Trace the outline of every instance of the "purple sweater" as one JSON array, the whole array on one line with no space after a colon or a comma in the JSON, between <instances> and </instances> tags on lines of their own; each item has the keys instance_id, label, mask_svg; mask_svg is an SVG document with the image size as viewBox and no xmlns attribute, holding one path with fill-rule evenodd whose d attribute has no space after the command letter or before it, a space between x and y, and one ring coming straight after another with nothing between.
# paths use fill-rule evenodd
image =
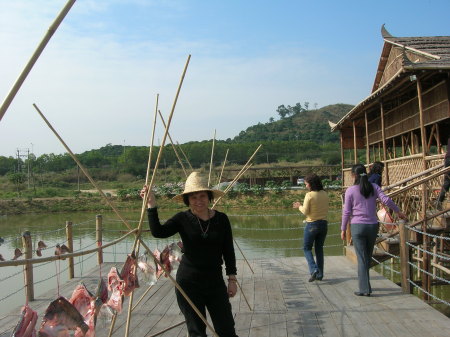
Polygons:
<instances>
[{"instance_id":1,"label":"purple sweater","mask_svg":"<svg viewBox=\"0 0 450 337\"><path fill-rule=\"evenodd\" d=\"M366 199L359 191L359 185L354 185L348 188L345 193L345 200L343 209L341 230L345 231L347 227L348 222L355 224L374 224L378 222L376 211L376 200L378 199L385 205L395 212L399 212L399 209L391 199L382 192L381 188L377 185L372 183L374 190L374 194L370 196Z\"/></svg>"}]
</instances>

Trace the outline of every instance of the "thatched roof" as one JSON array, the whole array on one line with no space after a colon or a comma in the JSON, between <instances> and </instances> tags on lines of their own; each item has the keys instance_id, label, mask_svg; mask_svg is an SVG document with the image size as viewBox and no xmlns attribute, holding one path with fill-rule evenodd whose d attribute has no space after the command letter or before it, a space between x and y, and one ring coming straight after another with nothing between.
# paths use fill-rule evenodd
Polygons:
<instances>
[{"instance_id":1,"label":"thatched roof","mask_svg":"<svg viewBox=\"0 0 450 337\"><path fill-rule=\"evenodd\" d=\"M359 103L340 120L332 129L332 132L340 128L344 122L352 115L361 109L365 105L383 93L383 92L397 83L406 76L418 70L423 70L450 71L450 36L418 37L394 37L387 31L383 24L381 31L385 43L381 55L371 94ZM403 52L401 66L400 70L386 82L381 84L381 82L392 48L402 48Z\"/></svg>"}]
</instances>

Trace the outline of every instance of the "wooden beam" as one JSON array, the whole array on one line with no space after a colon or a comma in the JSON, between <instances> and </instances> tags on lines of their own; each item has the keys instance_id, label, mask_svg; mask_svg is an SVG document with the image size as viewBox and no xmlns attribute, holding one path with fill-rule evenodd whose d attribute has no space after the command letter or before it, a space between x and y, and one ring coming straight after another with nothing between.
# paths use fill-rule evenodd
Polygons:
<instances>
[{"instance_id":1,"label":"wooden beam","mask_svg":"<svg viewBox=\"0 0 450 337\"><path fill-rule=\"evenodd\" d=\"M386 140L385 133L385 129L384 110L383 103L384 102L380 101L380 108L381 126L382 136L383 156L383 162L386 162L387 158ZM386 182L385 182L388 186L389 184L389 176L388 165L385 165L384 171L385 171Z\"/></svg>"},{"instance_id":2,"label":"wooden beam","mask_svg":"<svg viewBox=\"0 0 450 337\"><path fill-rule=\"evenodd\" d=\"M420 128L421 136L422 150L423 170L427 170L427 164L425 158L427 154L426 133L424 122L423 109L422 92L422 88L421 83L419 78L416 82L417 90ZM427 187L425 182L422 188L422 197L421 204L422 210L421 215L424 220L422 226L422 231L426 233L427 231L426 211L427 209ZM431 280L429 276L426 272L422 272L423 287L429 293L431 289ZM429 272L430 266L430 259L428 254L424 254L422 267L425 271ZM428 242L430 238L426 235L424 235L423 249L427 251L430 246ZM429 296L424 291L423 296L423 300L428 300Z\"/></svg>"},{"instance_id":3,"label":"wooden beam","mask_svg":"<svg viewBox=\"0 0 450 337\"><path fill-rule=\"evenodd\" d=\"M345 164L344 152L343 139L343 135L341 131L340 133L340 139L341 161L341 166L342 182L343 180L343 172Z\"/></svg>"},{"instance_id":4,"label":"wooden beam","mask_svg":"<svg viewBox=\"0 0 450 337\"><path fill-rule=\"evenodd\" d=\"M367 116L367 112L366 110L364 114L365 120L365 132L366 138L366 163L369 164L370 162L370 152L369 141L368 124Z\"/></svg>"},{"instance_id":5,"label":"wooden beam","mask_svg":"<svg viewBox=\"0 0 450 337\"><path fill-rule=\"evenodd\" d=\"M354 156L354 162L356 165L357 161L357 149L356 132L356 125L354 120L352 121L353 129L353 134Z\"/></svg>"}]
</instances>

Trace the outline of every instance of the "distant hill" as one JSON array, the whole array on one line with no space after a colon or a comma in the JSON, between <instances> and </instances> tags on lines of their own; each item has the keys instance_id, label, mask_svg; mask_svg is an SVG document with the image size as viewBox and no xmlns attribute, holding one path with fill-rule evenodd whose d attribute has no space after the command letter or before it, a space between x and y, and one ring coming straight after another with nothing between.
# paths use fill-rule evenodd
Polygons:
<instances>
[{"instance_id":1,"label":"distant hill","mask_svg":"<svg viewBox=\"0 0 450 337\"><path fill-rule=\"evenodd\" d=\"M232 142L243 142L271 140L285 141L294 140L307 140L321 143L328 142L334 142L339 140L338 133L331 133L328 121L335 123L339 121L344 115L355 106L347 104L338 104L330 105L317 109L309 110L302 107L298 102L295 107L280 105L277 110L281 119L248 127L245 131L241 131L239 135L234 138Z\"/></svg>"}]
</instances>

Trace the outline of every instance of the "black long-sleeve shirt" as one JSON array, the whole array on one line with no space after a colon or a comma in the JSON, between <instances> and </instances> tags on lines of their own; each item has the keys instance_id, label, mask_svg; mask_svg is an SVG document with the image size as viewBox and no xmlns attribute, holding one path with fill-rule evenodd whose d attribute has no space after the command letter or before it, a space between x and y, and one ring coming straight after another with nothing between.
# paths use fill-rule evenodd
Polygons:
<instances>
[{"instance_id":1,"label":"black long-sleeve shirt","mask_svg":"<svg viewBox=\"0 0 450 337\"><path fill-rule=\"evenodd\" d=\"M213 217L208 221L204 221L195 216L190 210L178 213L161 225L158 214L157 208L148 208L148 214L149 224L152 235L157 238L167 238L179 232L182 240L184 252L181 263L188 267L204 272L222 272L222 265L225 261L225 270L227 275L236 274L236 263L231 226L227 215L216 210ZM202 237L202 233L208 228L206 238Z\"/></svg>"}]
</instances>

